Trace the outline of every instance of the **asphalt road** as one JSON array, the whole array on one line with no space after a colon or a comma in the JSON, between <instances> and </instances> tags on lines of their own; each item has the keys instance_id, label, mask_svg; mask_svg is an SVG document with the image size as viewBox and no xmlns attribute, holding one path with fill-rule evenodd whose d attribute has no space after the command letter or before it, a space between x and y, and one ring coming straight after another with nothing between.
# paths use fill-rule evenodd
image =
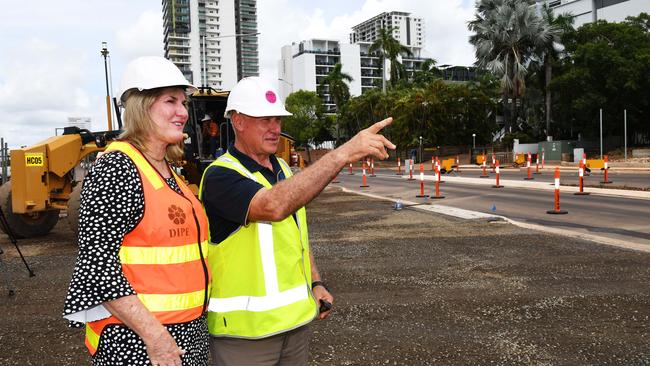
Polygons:
<instances>
[{"instance_id":1,"label":"asphalt road","mask_svg":"<svg viewBox=\"0 0 650 366\"><path fill-rule=\"evenodd\" d=\"M650 172L646 171L619 171L611 169L608 173L608 180L612 182L608 186L623 187L628 187L646 189L650 189ZM539 174L534 174L536 170L534 166L531 169L531 176L534 181L539 181L552 183L554 179L554 169L547 165L545 169L540 169ZM510 168L506 169L501 168L500 179L523 180L527 176L527 172L525 168L515 169ZM584 186L603 186L604 176L602 170L594 170L584 177ZM574 185L578 185L578 173L577 169L568 171L565 166L561 171L561 184ZM482 174L481 170L475 169L461 170L460 176L474 177L478 177ZM492 180L495 176L490 169L486 169ZM431 169L430 163L425 169Z\"/></svg>"},{"instance_id":2,"label":"asphalt road","mask_svg":"<svg viewBox=\"0 0 650 366\"><path fill-rule=\"evenodd\" d=\"M342 187L355 191L361 191L397 199L447 206L503 216L521 222L613 239L613 240L632 243L650 251L650 201L639 199L597 195L577 196L569 193L561 194L561 209L569 212L565 215L551 215L546 212L554 208L554 192L519 188L505 188L495 189L488 186L482 186L446 181L440 185L441 194L446 198L438 200L416 197L420 189L419 180L410 181L390 173L380 173L375 177L367 177L370 188L360 188L361 174L348 175L343 172L339 177ZM434 186L431 181L425 181L425 194L434 194Z\"/></svg>"}]
</instances>

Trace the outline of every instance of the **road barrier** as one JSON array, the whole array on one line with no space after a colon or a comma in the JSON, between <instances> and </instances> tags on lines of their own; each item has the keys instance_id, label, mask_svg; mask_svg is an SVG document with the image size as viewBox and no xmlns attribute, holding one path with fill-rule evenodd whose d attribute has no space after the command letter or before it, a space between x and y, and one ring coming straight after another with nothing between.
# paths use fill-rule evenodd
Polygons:
<instances>
[{"instance_id":1,"label":"road barrier","mask_svg":"<svg viewBox=\"0 0 650 366\"><path fill-rule=\"evenodd\" d=\"M496 171L496 158L494 153L492 153L492 172L495 173Z\"/></svg>"},{"instance_id":2,"label":"road barrier","mask_svg":"<svg viewBox=\"0 0 650 366\"><path fill-rule=\"evenodd\" d=\"M420 194L415 196L418 198L424 198L429 197L429 195L425 195L424 192L424 164L422 163L420 163Z\"/></svg>"},{"instance_id":3,"label":"road barrier","mask_svg":"<svg viewBox=\"0 0 650 366\"><path fill-rule=\"evenodd\" d=\"M409 159L409 176L408 180L414 180L413 175L413 159Z\"/></svg>"},{"instance_id":4,"label":"road barrier","mask_svg":"<svg viewBox=\"0 0 650 366\"><path fill-rule=\"evenodd\" d=\"M489 176L486 170L486 163L485 158L482 163L482 176L481 174L480 178L488 178Z\"/></svg>"},{"instance_id":5,"label":"road barrier","mask_svg":"<svg viewBox=\"0 0 650 366\"><path fill-rule=\"evenodd\" d=\"M370 186L367 183L366 171L367 167L365 160L362 164L362 185L359 186L362 188L366 188Z\"/></svg>"},{"instance_id":6,"label":"road barrier","mask_svg":"<svg viewBox=\"0 0 650 366\"><path fill-rule=\"evenodd\" d=\"M531 176L531 163L532 159L531 154L532 153L528 152L526 163L527 171L527 177L524 178L524 180L531 180L535 179Z\"/></svg>"},{"instance_id":7,"label":"road barrier","mask_svg":"<svg viewBox=\"0 0 650 366\"><path fill-rule=\"evenodd\" d=\"M609 181L608 176L608 169L609 171L608 162L608 155L605 155L604 158L604 168L603 166L604 174L604 180L599 183L606 184L614 183L611 181Z\"/></svg>"},{"instance_id":8,"label":"road barrier","mask_svg":"<svg viewBox=\"0 0 650 366\"><path fill-rule=\"evenodd\" d=\"M536 159L536 169L535 173L532 174L541 174L541 172L539 170L540 161L539 158L539 154Z\"/></svg>"},{"instance_id":9,"label":"road barrier","mask_svg":"<svg viewBox=\"0 0 650 366\"><path fill-rule=\"evenodd\" d=\"M348 175L354 175L353 169L353 165L350 161L349 166L349 171Z\"/></svg>"},{"instance_id":10,"label":"road barrier","mask_svg":"<svg viewBox=\"0 0 650 366\"><path fill-rule=\"evenodd\" d=\"M440 195L440 172L437 168L434 172L435 188L435 195L430 198L437 199L442 199L446 197Z\"/></svg>"},{"instance_id":11,"label":"road barrier","mask_svg":"<svg viewBox=\"0 0 650 366\"><path fill-rule=\"evenodd\" d=\"M500 165L499 160L496 160L495 165L496 180L496 184L491 187L495 188L503 188L503 185L500 185Z\"/></svg>"},{"instance_id":12,"label":"road barrier","mask_svg":"<svg viewBox=\"0 0 650 366\"><path fill-rule=\"evenodd\" d=\"M397 157L397 167L398 169L396 175L403 175L403 174L401 170L401 162L400 157Z\"/></svg>"},{"instance_id":13,"label":"road barrier","mask_svg":"<svg viewBox=\"0 0 650 366\"><path fill-rule=\"evenodd\" d=\"M435 171L436 159L433 155L431 158L431 170L434 171Z\"/></svg>"},{"instance_id":14,"label":"road barrier","mask_svg":"<svg viewBox=\"0 0 650 366\"><path fill-rule=\"evenodd\" d=\"M370 170L370 177L376 177L374 170L374 158L373 158L369 161L371 161Z\"/></svg>"},{"instance_id":15,"label":"road barrier","mask_svg":"<svg viewBox=\"0 0 650 366\"><path fill-rule=\"evenodd\" d=\"M591 193L587 192L584 192L583 184L584 176L584 172L585 168L582 159L579 163L579 192L575 192L574 195L588 195Z\"/></svg>"},{"instance_id":16,"label":"road barrier","mask_svg":"<svg viewBox=\"0 0 650 366\"><path fill-rule=\"evenodd\" d=\"M549 210L548 209L547 214L567 214L568 212L560 209L560 172L559 167L556 167L555 172L554 179L555 191L554 208L553 210Z\"/></svg>"},{"instance_id":17,"label":"road barrier","mask_svg":"<svg viewBox=\"0 0 650 366\"><path fill-rule=\"evenodd\" d=\"M544 169L545 160L544 155L545 157L544 152L545 151L542 151L542 169Z\"/></svg>"}]
</instances>

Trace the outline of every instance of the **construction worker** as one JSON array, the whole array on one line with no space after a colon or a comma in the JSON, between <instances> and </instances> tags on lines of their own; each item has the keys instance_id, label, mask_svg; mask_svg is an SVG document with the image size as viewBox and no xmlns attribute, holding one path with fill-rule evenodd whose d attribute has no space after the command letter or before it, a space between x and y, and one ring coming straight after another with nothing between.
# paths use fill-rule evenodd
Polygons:
<instances>
[{"instance_id":1,"label":"construction worker","mask_svg":"<svg viewBox=\"0 0 650 366\"><path fill-rule=\"evenodd\" d=\"M209 144L209 153L211 158L215 158L218 143L219 129L217 122L207 114L206 114L202 120L202 131L204 138L208 140Z\"/></svg>"},{"instance_id":2,"label":"construction worker","mask_svg":"<svg viewBox=\"0 0 650 366\"><path fill-rule=\"evenodd\" d=\"M119 140L111 143L104 154L94 163L85 179L82 187L78 235L79 253L64 306L64 317L77 324L86 324L86 343L94 365L153 365L157 366L208 365L209 345L205 313L211 276L207 266L208 222L201 205L186 185L169 166L169 162L182 159L183 130L189 116L185 104L187 94L196 90L172 62L162 57L141 57L128 64L122 79L120 100L124 106L124 130Z\"/></svg>"},{"instance_id":3,"label":"construction worker","mask_svg":"<svg viewBox=\"0 0 650 366\"><path fill-rule=\"evenodd\" d=\"M342 146L330 152L295 177L286 162L274 156L280 140L282 117L291 115L285 108L274 86L257 76L241 79L229 95L225 115L230 118L235 134L235 140L226 153L213 162L204 172L200 192L210 223L209 263L213 274L212 289L208 309L208 329L211 335L211 353L214 365L306 365L308 359L309 323L316 318L325 319L330 313L334 300L319 273L309 245L307 224L304 206L318 195L344 165L368 155L382 160L389 156L385 148L395 149L394 145L377 132L392 122L390 117L362 131Z\"/></svg>"}]
</instances>

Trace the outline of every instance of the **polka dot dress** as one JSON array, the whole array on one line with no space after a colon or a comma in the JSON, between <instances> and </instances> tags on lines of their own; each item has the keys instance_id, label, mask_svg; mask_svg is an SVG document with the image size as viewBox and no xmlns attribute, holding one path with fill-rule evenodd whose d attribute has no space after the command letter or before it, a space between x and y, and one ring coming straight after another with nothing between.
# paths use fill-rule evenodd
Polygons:
<instances>
[{"instance_id":1,"label":"polka dot dress","mask_svg":"<svg viewBox=\"0 0 650 366\"><path fill-rule=\"evenodd\" d=\"M100 305L104 302L135 294L135 292L123 274L118 254L125 235L136 227L144 213L144 194L137 168L127 155L121 152L110 152L95 162L85 179L82 189L79 218L79 253L65 302L63 316L88 310ZM141 338L126 326L120 325L110 325L103 330L97 351L93 358L93 364L97 366L120 365L150 365L145 346ZM165 326L180 347L187 352L182 357L183 366L208 365L209 338L205 316L190 322ZM172 177L165 180L171 188L180 193L180 188ZM73 323L72 326L84 326L79 323Z\"/></svg>"}]
</instances>

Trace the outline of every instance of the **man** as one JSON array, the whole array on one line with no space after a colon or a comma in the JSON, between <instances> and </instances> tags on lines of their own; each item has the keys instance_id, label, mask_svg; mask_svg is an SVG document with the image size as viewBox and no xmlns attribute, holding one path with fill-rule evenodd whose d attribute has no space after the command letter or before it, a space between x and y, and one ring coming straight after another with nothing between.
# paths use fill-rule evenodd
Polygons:
<instances>
[{"instance_id":1,"label":"man","mask_svg":"<svg viewBox=\"0 0 650 366\"><path fill-rule=\"evenodd\" d=\"M202 131L204 138L208 140L209 144L209 153L211 158L214 158L216 153L218 140L217 140L219 133L219 127L217 123L216 123L207 113L202 120L203 125L202 127Z\"/></svg>"},{"instance_id":2,"label":"man","mask_svg":"<svg viewBox=\"0 0 650 366\"><path fill-rule=\"evenodd\" d=\"M209 263L214 277L208 310L208 327L211 334L211 353L215 365L306 365L308 360L309 333L307 326L314 318L327 318L334 299L322 281L309 247L306 216L304 206L318 195L344 165L367 156L383 159L389 157L385 148L395 149L394 145L377 132L393 120L388 118L359 133L349 141L294 177L287 163L273 155L278 147L281 130L281 117L289 116L274 87L260 77L243 78L230 92L225 113L231 120L235 135L235 143L205 171L199 191L209 218L210 230Z\"/></svg>"}]
</instances>

